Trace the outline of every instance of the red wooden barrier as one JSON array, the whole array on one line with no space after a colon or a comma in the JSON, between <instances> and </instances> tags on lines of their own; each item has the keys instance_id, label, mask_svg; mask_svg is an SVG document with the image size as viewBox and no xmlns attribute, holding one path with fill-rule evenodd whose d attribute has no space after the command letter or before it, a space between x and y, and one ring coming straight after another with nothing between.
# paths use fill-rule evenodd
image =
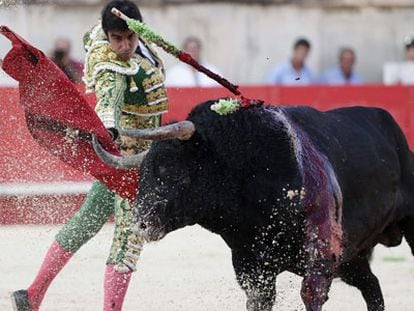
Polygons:
<instances>
[{"instance_id":1,"label":"red wooden barrier","mask_svg":"<svg viewBox=\"0 0 414 311\"><path fill-rule=\"evenodd\" d=\"M57 223L64 222L78 207L86 191L73 190L57 194L52 183L92 182L91 178L80 173L67 166L40 148L32 139L26 127L23 112L19 104L17 88L0 88L0 111L1 115L0 130L1 139L0 152L0 224L27 223ZM389 111L401 126L412 148L414 148L414 86L394 86L369 85L365 86L340 86L336 87L320 86L295 87L255 86L240 87L245 97L263 99L267 104L278 105L309 105L321 110L357 105L381 107ZM184 119L193 106L205 100L231 95L225 88L191 88L169 89L170 105L170 112L164 116L163 122ZM23 185L37 183L37 192L28 193L21 190ZM13 190L17 183L20 190L13 194ZM94 97L90 96L91 105L94 105Z\"/></svg>"}]
</instances>

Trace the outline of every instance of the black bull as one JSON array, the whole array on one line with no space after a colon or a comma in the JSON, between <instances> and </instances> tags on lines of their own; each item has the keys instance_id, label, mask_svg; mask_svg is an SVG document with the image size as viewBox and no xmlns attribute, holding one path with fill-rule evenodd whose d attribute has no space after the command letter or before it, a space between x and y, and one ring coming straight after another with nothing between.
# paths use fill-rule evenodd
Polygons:
<instances>
[{"instance_id":1,"label":"black bull","mask_svg":"<svg viewBox=\"0 0 414 311\"><path fill-rule=\"evenodd\" d=\"M384 310L384 301L378 281L370 269L369 256L374 246L379 243L389 246L400 245L403 235L413 251L414 244L414 177L413 156L399 127L387 112L380 109L356 107L321 112L308 107L258 107L244 108L223 117L209 108L214 103L210 101L196 107L187 118L195 126L195 133L184 139L171 139L155 142L142 162L138 193L134 208L138 232L148 240L158 240L173 230L197 223L222 237L231 249L233 264L239 285L247 292L247 310L272 310L276 293L275 283L277 274L287 270L303 277L301 296L307 310L318 311L327 299L332 279L338 277L361 291L369 310ZM97 146L97 151L107 162L109 155Z\"/></svg>"}]
</instances>

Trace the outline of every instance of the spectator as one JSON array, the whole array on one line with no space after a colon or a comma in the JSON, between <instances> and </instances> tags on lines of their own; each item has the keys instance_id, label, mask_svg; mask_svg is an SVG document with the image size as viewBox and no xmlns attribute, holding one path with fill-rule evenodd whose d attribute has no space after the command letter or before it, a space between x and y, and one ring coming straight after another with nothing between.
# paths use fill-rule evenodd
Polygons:
<instances>
[{"instance_id":1,"label":"spectator","mask_svg":"<svg viewBox=\"0 0 414 311\"><path fill-rule=\"evenodd\" d=\"M198 71L189 65L181 62L179 62L169 69L167 73L165 82L166 86L175 87L193 87L198 86L203 87L218 86L217 82L213 80L204 74ZM202 55L202 45L200 40L196 37L190 36L185 39L182 46L183 50L190 54L194 59L202 65L215 73L219 74L219 73L216 67L203 60Z\"/></svg>"},{"instance_id":2,"label":"spectator","mask_svg":"<svg viewBox=\"0 0 414 311\"><path fill-rule=\"evenodd\" d=\"M291 59L279 64L274 67L267 78L267 83L273 84L296 85L306 85L314 82L315 80L314 75L308 67L305 62L309 54L311 48L311 44L308 40L304 38L299 38L294 44L293 49L293 53Z\"/></svg>"},{"instance_id":3,"label":"spectator","mask_svg":"<svg viewBox=\"0 0 414 311\"><path fill-rule=\"evenodd\" d=\"M399 62L389 62L384 65L383 70L383 82L386 84L395 84L399 83L404 84L414 84L414 36L409 36L404 39L405 53L405 61Z\"/></svg>"},{"instance_id":4,"label":"spectator","mask_svg":"<svg viewBox=\"0 0 414 311\"><path fill-rule=\"evenodd\" d=\"M405 45L405 52L406 60L412 62L414 62L414 36L410 36L412 37L406 37L404 41Z\"/></svg>"},{"instance_id":5,"label":"spectator","mask_svg":"<svg viewBox=\"0 0 414 311\"><path fill-rule=\"evenodd\" d=\"M339 65L327 70L321 75L320 79L320 83L341 85L344 84L363 84L363 79L359 74L354 71L354 67L356 59L355 51L351 48L345 47L340 49L339 54Z\"/></svg>"},{"instance_id":6,"label":"spectator","mask_svg":"<svg viewBox=\"0 0 414 311\"><path fill-rule=\"evenodd\" d=\"M83 70L83 64L71 58L71 45L69 40L65 38L58 38L54 44L54 48L52 53L51 58L56 65L66 74L71 81L78 83L82 82Z\"/></svg>"}]
</instances>

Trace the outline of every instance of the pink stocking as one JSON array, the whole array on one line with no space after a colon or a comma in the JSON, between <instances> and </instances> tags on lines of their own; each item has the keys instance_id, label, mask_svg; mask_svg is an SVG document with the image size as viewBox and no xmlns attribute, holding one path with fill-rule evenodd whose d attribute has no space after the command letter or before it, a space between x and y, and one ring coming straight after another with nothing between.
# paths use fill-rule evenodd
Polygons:
<instances>
[{"instance_id":1,"label":"pink stocking","mask_svg":"<svg viewBox=\"0 0 414 311\"><path fill-rule=\"evenodd\" d=\"M123 301L128 288L131 277L132 271L123 272L119 272L115 270L114 265L107 265L105 270L104 287L104 304L103 311L118 311L122 310Z\"/></svg>"},{"instance_id":2,"label":"pink stocking","mask_svg":"<svg viewBox=\"0 0 414 311\"><path fill-rule=\"evenodd\" d=\"M48 288L53 280L56 276L70 259L73 255L73 254L61 246L55 241L54 241L50 247L38 272L37 276L27 290L28 294L29 302L32 311L37 311L45 295Z\"/></svg>"}]
</instances>

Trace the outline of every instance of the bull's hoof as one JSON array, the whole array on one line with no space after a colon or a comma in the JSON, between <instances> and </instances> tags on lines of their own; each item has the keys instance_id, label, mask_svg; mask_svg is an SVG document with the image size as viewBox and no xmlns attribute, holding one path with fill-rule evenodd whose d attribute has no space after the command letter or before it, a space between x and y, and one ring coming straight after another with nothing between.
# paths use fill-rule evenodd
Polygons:
<instances>
[{"instance_id":1,"label":"bull's hoof","mask_svg":"<svg viewBox=\"0 0 414 311\"><path fill-rule=\"evenodd\" d=\"M14 311L32 311L30 307L28 295L27 290L20 290L13 292L11 295L12 304L13 308Z\"/></svg>"}]
</instances>

